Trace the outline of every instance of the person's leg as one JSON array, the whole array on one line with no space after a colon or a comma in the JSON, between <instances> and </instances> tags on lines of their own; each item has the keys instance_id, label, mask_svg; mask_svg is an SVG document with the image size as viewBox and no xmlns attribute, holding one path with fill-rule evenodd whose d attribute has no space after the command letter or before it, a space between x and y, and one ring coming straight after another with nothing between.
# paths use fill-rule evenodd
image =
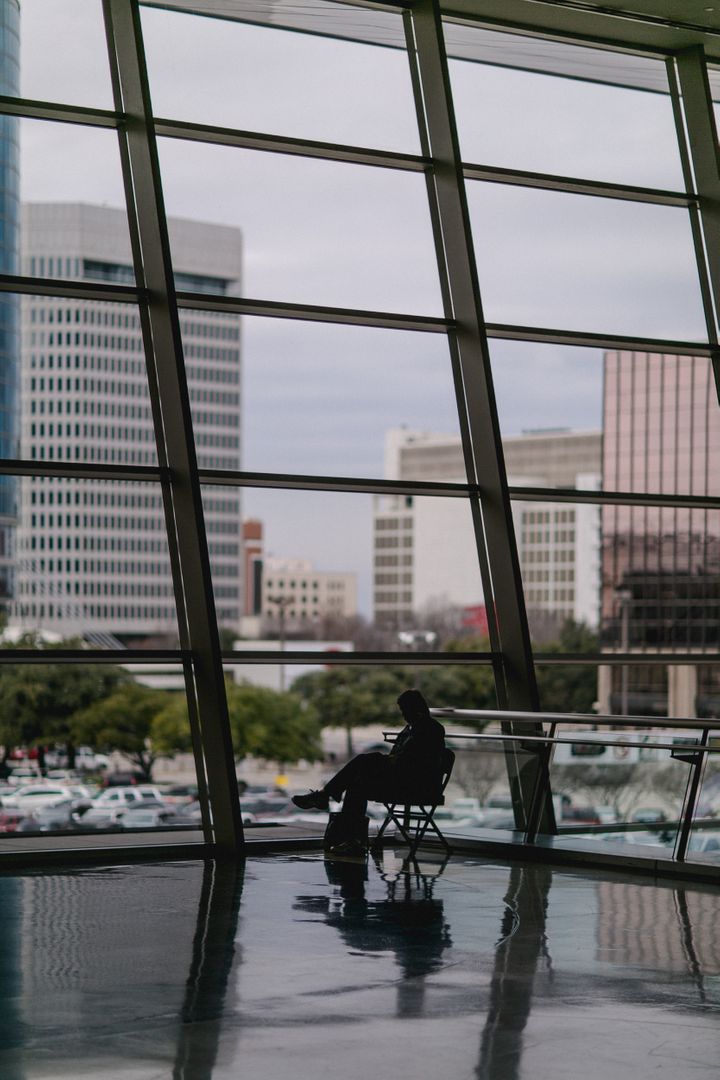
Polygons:
<instances>
[{"instance_id":1,"label":"person's leg","mask_svg":"<svg viewBox=\"0 0 720 1080\"><path fill-rule=\"evenodd\" d=\"M387 756L376 752L355 756L329 780L321 791L293 797L293 802L301 808L310 808L327 809L327 800L339 801L345 792L343 811L364 816L369 789L384 772L387 765ZM346 806L350 797L350 807Z\"/></svg>"},{"instance_id":2,"label":"person's leg","mask_svg":"<svg viewBox=\"0 0 720 1080\"><path fill-rule=\"evenodd\" d=\"M377 752L358 756L349 763L353 769L340 771L346 775L337 774L326 788L332 798L338 799L342 789L339 784L344 784L344 797L341 812L349 817L360 818L365 816L367 809L367 802L371 791L376 788L385 774L387 766L387 756Z\"/></svg>"}]
</instances>

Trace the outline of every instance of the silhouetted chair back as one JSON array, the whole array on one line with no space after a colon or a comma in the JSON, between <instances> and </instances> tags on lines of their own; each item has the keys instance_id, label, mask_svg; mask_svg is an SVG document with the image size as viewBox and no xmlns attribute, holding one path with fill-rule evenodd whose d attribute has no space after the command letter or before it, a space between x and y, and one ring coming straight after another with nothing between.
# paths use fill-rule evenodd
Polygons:
<instances>
[{"instance_id":1,"label":"silhouetted chair back","mask_svg":"<svg viewBox=\"0 0 720 1080\"><path fill-rule=\"evenodd\" d=\"M435 809L445 804L444 793L451 776L455 761L455 753L447 747L443 749L441 781L440 786L432 790L420 790L399 794L395 797L388 793L380 799L386 810L386 816L377 835L372 844L379 844L385 831L391 822L395 824L396 828L410 848L408 858L415 859L417 850L429 829L438 838L449 856L451 848L434 819Z\"/></svg>"}]
</instances>

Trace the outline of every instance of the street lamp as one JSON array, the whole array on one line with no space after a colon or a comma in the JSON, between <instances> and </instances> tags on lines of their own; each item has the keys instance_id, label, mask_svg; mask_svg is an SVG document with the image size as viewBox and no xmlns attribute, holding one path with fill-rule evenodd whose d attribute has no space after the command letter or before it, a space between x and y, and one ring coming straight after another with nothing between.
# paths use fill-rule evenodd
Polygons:
<instances>
[{"instance_id":1,"label":"street lamp","mask_svg":"<svg viewBox=\"0 0 720 1080\"><path fill-rule=\"evenodd\" d=\"M294 599L288 596L276 595L276 596L266 596L266 603L277 606L279 618L279 648L281 653L284 653L285 649L286 609L294 603ZM285 687L285 669L281 659L279 674L279 690L284 693Z\"/></svg>"}]
</instances>

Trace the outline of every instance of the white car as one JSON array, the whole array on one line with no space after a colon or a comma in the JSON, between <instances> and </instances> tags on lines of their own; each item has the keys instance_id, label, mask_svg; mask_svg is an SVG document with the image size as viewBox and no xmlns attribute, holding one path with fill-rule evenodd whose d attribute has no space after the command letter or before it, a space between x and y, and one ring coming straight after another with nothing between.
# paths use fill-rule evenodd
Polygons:
<instances>
[{"instance_id":1,"label":"white car","mask_svg":"<svg viewBox=\"0 0 720 1080\"><path fill-rule=\"evenodd\" d=\"M89 807L83 815L83 820L91 821L105 817L111 814L114 821L118 816L118 811L123 812L129 808L138 808L156 805L164 806L161 794L158 788L152 785L138 785L136 786L120 786L107 789L93 799Z\"/></svg>"},{"instance_id":2,"label":"white car","mask_svg":"<svg viewBox=\"0 0 720 1080\"><path fill-rule=\"evenodd\" d=\"M20 787L10 795L3 795L2 800L3 806L16 808L29 813L37 809L49 807L65 801L74 801L81 797L79 789L66 786L45 784L29 784Z\"/></svg>"}]
</instances>

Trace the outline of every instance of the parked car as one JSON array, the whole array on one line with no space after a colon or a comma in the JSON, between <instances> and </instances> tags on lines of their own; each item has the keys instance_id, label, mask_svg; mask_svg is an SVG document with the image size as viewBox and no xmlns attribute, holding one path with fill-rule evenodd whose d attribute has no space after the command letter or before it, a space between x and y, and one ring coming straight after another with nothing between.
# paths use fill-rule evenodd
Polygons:
<instances>
[{"instance_id":1,"label":"parked car","mask_svg":"<svg viewBox=\"0 0 720 1080\"><path fill-rule=\"evenodd\" d=\"M72 802L82 797L78 790L66 786L47 784L36 784L19 787L14 794L5 796L3 800L3 806L15 808L28 813L64 802ZM90 800L86 795L85 800L89 804Z\"/></svg>"},{"instance_id":2,"label":"parked car","mask_svg":"<svg viewBox=\"0 0 720 1080\"><path fill-rule=\"evenodd\" d=\"M647 824L663 823L668 820L667 814L662 809L654 807L644 807L633 812L630 816L630 821L638 823Z\"/></svg>"},{"instance_id":3,"label":"parked car","mask_svg":"<svg viewBox=\"0 0 720 1080\"><path fill-rule=\"evenodd\" d=\"M108 818L115 823L130 807L146 807L157 806L161 808L165 807L158 789L151 785L134 787L122 787L106 789L89 802L88 807L82 815L82 823L89 823Z\"/></svg>"},{"instance_id":4,"label":"parked car","mask_svg":"<svg viewBox=\"0 0 720 1080\"><path fill-rule=\"evenodd\" d=\"M180 806L191 803L197 800L198 794L198 786L195 784L186 784L182 785L174 785L160 789L162 799L167 805Z\"/></svg>"},{"instance_id":5,"label":"parked car","mask_svg":"<svg viewBox=\"0 0 720 1080\"><path fill-rule=\"evenodd\" d=\"M18 786L35 783L41 779L41 775L39 769L36 765L27 765L25 766L19 766L12 769L7 778L9 783Z\"/></svg>"},{"instance_id":6,"label":"parked car","mask_svg":"<svg viewBox=\"0 0 720 1080\"><path fill-rule=\"evenodd\" d=\"M105 775L102 781L104 787L121 787L138 785L145 782L145 777L143 773L137 770L116 770Z\"/></svg>"},{"instance_id":7,"label":"parked car","mask_svg":"<svg viewBox=\"0 0 720 1080\"><path fill-rule=\"evenodd\" d=\"M16 832L20 823L25 819L26 815L24 811L10 808L0 810L0 833L12 833Z\"/></svg>"},{"instance_id":8,"label":"parked car","mask_svg":"<svg viewBox=\"0 0 720 1080\"><path fill-rule=\"evenodd\" d=\"M121 817L120 824L123 829L146 828L160 828L171 827L177 824L178 815L172 807L149 805L150 806L129 807Z\"/></svg>"},{"instance_id":9,"label":"parked car","mask_svg":"<svg viewBox=\"0 0 720 1080\"><path fill-rule=\"evenodd\" d=\"M96 771L108 768L111 760L106 755L98 753L88 746L80 746L75 749L75 769L82 771ZM67 768L69 760L68 755L65 747L56 747L45 752L45 766L51 768Z\"/></svg>"},{"instance_id":10,"label":"parked car","mask_svg":"<svg viewBox=\"0 0 720 1080\"><path fill-rule=\"evenodd\" d=\"M76 810L72 801L65 801L55 805L35 810L21 821L16 830L18 832L47 832L79 830L82 826Z\"/></svg>"}]
</instances>

